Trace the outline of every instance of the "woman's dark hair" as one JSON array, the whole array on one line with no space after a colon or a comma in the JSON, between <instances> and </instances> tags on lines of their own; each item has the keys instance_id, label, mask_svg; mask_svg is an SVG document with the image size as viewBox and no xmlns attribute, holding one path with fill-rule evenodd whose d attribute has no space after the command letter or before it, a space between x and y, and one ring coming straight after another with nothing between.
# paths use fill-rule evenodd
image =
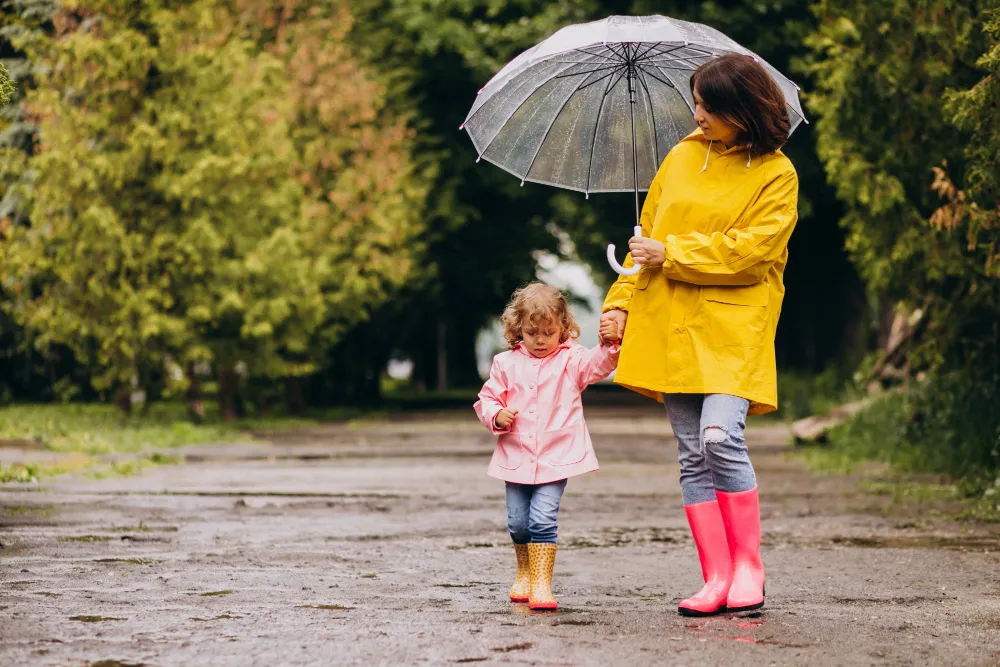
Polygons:
<instances>
[{"instance_id":1,"label":"woman's dark hair","mask_svg":"<svg viewBox=\"0 0 1000 667\"><path fill-rule=\"evenodd\" d=\"M692 96L696 89L710 112L737 130L739 143L750 148L750 152L755 156L765 155L782 147L787 141L790 131L790 122L784 96L779 87L760 64L751 56L730 53L712 60L698 68L690 78Z\"/></svg>"}]
</instances>

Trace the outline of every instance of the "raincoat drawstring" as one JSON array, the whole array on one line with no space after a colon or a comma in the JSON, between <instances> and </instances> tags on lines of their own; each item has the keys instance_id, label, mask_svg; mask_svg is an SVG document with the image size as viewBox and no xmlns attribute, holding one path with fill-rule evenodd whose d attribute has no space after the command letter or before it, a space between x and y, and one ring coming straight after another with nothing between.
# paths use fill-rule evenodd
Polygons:
<instances>
[{"instance_id":1,"label":"raincoat drawstring","mask_svg":"<svg viewBox=\"0 0 1000 667\"><path fill-rule=\"evenodd\" d=\"M702 168L698 173L700 174L707 171L708 164L714 140L710 141L704 164ZM746 168L751 168L752 162L752 143L748 148L748 160L746 164Z\"/></svg>"},{"instance_id":2,"label":"raincoat drawstring","mask_svg":"<svg viewBox=\"0 0 1000 667\"><path fill-rule=\"evenodd\" d=\"M704 164L699 174L704 173L707 169L710 156L712 147L714 141L710 141Z\"/></svg>"}]
</instances>

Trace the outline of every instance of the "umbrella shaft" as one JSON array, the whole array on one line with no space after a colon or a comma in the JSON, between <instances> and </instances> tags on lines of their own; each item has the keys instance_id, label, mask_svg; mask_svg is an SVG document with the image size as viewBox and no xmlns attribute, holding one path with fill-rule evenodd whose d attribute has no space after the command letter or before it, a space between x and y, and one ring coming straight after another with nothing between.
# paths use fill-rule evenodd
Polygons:
<instances>
[{"instance_id":1,"label":"umbrella shaft","mask_svg":"<svg viewBox=\"0 0 1000 667\"><path fill-rule=\"evenodd\" d=\"M631 126L634 189L636 220L636 228L640 226L639 192L637 166L637 153L634 112L635 100L635 82L636 78L635 65L635 55L639 45L631 44L633 45L626 44L625 49L627 56L627 80L629 91L629 106ZM630 51L630 45L633 49Z\"/></svg>"}]
</instances>

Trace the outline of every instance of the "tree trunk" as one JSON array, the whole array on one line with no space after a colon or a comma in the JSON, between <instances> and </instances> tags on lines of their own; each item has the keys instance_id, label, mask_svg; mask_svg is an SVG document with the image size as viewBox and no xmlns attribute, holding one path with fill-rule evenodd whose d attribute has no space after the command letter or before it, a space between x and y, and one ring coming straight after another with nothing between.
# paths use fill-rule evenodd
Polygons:
<instances>
[{"instance_id":1,"label":"tree trunk","mask_svg":"<svg viewBox=\"0 0 1000 667\"><path fill-rule=\"evenodd\" d=\"M186 373L188 380L188 387L185 394L189 416L195 423L200 423L204 420L205 414L204 406L202 401L201 386L200 382L195 372L194 363L189 363L186 369Z\"/></svg>"},{"instance_id":2,"label":"tree trunk","mask_svg":"<svg viewBox=\"0 0 1000 667\"><path fill-rule=\"evenodd\" d=\"M238 376L231 368L220 369L218 373L218 397L220 409L223 419L228 422L236 421L240 412L237 406Z\"/></svg>"},{"instance_id":3,"label":"tree trunk","mask_svg":"<svg viewBox=\"0 0 1000 667\"><path fill-rule=\"evenodd\" d=\"M445 392L448 388L448 324L444 319L438 321L437 334L437 378L436 387L439 392Z\"/></svg>"},{"instance_id":4,"label":"tree trunk","mask_svg":"<svg viewBox=\"0 0 1000 667\"><path fill-rule=\"evenodd\" d=\"M302 379L298 377L291 377L285 379L285 387L286 409L290 415L298 416L303 414L305 410L305 404Z\"/></svg>"}]
</instances>

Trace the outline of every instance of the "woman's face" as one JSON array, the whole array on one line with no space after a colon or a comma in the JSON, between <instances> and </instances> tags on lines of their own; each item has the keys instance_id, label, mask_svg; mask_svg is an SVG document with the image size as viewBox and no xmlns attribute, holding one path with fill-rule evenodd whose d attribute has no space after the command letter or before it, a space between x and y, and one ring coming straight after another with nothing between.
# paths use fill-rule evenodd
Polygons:
<instances>
[{"instance_id":1,"label":"woman's face","mask_svg":"<svg viewBox=\"0 0 1000 667\"><path fill-rule=\"evenodd\" d=\"M694 118L703 131L705 137L711 141L720 142L728 148L732 147L736 143L738 136L738 130L713 114L710 108L706 106L696 86L694 91L695 105L695 111Z\"/></svg>"}]
</instances>

